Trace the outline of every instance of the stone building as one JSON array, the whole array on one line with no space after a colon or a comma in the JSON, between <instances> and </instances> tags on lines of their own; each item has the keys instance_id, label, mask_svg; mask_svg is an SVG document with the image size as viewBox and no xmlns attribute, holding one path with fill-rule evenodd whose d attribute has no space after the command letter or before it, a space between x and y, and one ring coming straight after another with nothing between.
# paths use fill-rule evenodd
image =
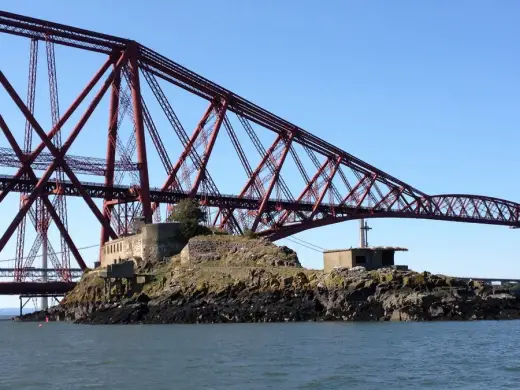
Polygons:
<instances>
[{"instance_id":1,"label":"stone building","mask_svg":"<svg viewBox=\"0 0 520 390\"><path fill-rule=\"evenodd\" d=\"M341 267L350 268L358 266L362 266L368 269L374 269L394 266L394 255L396 251L408 251L404 248L394 247L377 247L375 248L357 248L330 250L324 251L323 257L324 261L324 271L328 272L337 267Z\"/></svg>"},{"instance_id":2,"label":"stone building","mask_svg":"<svg viewBox=\"0 0 520 390\"><path fill-rule=\"evenodd\" d=\"M103 247L101 251L100 262L100 267L107 267L108 265L120 263L127 260L131 260L138 264L143 261L160 261L167 257L177 254L182 250L184 243L181 238L180 229L180 224L176 223L161 223L147 224L141 219L134 222L134 234L126 236L107 242Z\"/></svg>"}]
</instances>

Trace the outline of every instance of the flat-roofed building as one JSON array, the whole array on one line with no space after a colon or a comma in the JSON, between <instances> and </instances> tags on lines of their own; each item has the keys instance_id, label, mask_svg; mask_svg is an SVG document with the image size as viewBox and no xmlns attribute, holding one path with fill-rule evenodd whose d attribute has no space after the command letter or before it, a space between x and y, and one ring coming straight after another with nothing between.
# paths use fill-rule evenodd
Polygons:
<instances>
[{"instance_id":1,"label":"flat-roofed building","mask_svg":"<svg viewBox=\"0 0 520 390\"><path fill-rule=\"evenodd\" d=\"M375 269L394 266L394 255L396 251L407 251L407 249L398 247L372 247L368 248L356 248L329 250L324 251L323 257L324 261L324 271L328 272L337 267L352 268L357 266L361 266L367 269Z\"/></svg>"}]
</instances>

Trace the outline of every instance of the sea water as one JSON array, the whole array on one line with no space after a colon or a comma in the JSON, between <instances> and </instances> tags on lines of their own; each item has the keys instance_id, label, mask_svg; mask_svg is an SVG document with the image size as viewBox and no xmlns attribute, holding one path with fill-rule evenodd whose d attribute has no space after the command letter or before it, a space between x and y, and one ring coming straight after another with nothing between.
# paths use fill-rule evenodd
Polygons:
<instances>
[{"instance_id":1,"label":"sea water","mask_svg":"<svg viewBox=\"0 0 520 390\"><path fill-rule=\"evenodd\" d=\"M93 326L58 323L19 323L0 320L0 389L302 389L480 389L505 388L518 389L520 385L520 321L447 322L425 323L294 323L270 324L167 325Z\"/></svg>"}]
</instances>

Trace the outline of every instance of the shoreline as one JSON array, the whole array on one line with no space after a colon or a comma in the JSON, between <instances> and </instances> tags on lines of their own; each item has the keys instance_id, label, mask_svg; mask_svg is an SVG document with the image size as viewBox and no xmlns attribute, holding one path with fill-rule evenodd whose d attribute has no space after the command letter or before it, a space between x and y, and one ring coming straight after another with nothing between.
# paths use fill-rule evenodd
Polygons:
<instances>
[{"instance_id":1,"label":"shoreline","mask_svg":"<svg viewBox=\"0 0 520 390\"><path fill-rule=\"evenodd\" d=\"M326 281L346 281L345 286L327 286L320 281L313 286L302 272L296 274L303 280L297 281L280 275L274 270L249 270L249 283L234 283L215 291L205 284L174 290L152 297L144 293L112 302L66 302L54 307L46 312L36 312L19 317L15 317L15 321L43 322L48 315L50 321L65 321L80 324L168 324L302 322L359 322L412 321L417 322L454 321L505 320L520 319L520 296L516 290L448 279L453 286L434 286L434 282L441 284L448 283L438 276L410 271L381 270L377 272L357 271L355 275L349 275L349 271L338 271L322 275ZM384 279L392 277L393 282L373 281L374 275ZM419 281L410 283L409 278L416 277ZM287 284L276 285L281 281Z\"/></svg>"}]
</instances>

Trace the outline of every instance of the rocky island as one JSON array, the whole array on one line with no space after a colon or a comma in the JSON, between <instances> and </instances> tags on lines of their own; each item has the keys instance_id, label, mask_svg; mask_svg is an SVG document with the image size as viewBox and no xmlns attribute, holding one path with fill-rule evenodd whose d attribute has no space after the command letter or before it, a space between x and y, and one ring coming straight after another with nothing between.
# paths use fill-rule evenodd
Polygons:
<instances>
[{"instance_id":1,"label":"rocky island","mask_svg":"<svg viewBox=\"0 0 520 390\"><path fill-rule=\"evenodd\" d=\"M117 297L106 294L105 283L98 270L87 272L73 290L67 294L60 304L45 312L38 312L17 318L22 321L41 320L47 316L49 320L66 321L87 324L138 324L269 322L310 321L409 321L520 319L520 297L514 287L493 286L430 273L399 270L392 267L369 271L361 267L348 269L336 268L329 272L302 268L295 252L285 247L279 247L262 239L231 236L212 235L191 238L183 252L161 262L140 264L135 271L144 281L134 290Z\"/></svg>"}]
</instances>

